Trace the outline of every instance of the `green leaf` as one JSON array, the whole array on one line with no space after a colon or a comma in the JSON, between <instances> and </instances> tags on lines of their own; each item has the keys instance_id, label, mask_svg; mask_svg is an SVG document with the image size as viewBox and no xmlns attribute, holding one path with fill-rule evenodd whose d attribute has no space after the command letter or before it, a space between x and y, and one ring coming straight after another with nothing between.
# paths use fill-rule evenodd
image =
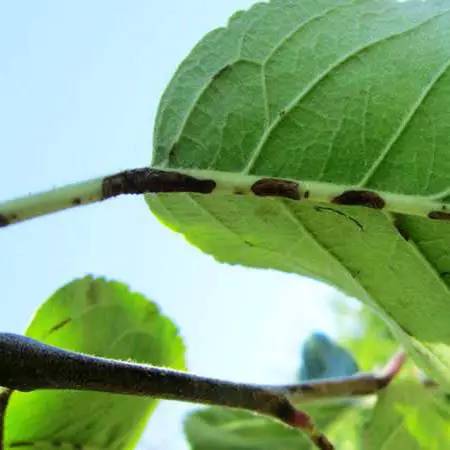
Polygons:
<instances>
[{"instance_id":1,"label":"green leaf","mask_svg":"<svg viewBox=\"0 0 450 450\"><path fill-rule=\"evenodd\" d=\"M343 377L355 374L358 370L357 364L350 352L333 342L329 337L322 333L317 332L308 337L302 347L302 364L299 375L300 381L305 381L313 379L319 379Z\"/></svg>"},{"instance_id":2,"label":"green leaf","mask_svg":"<svg viewBox=\"0 0 450 450\"><path fill-rule=\"evenodd\" d=\"M309 442L299 430L288 427L271 419L244 411L213 407L201 410L189 415L185 422L185 431L192 450L303 450L312 448Z\"/></svg>"},{"instance_id":3,"label":"green leaf","mask_svg":"<svg viewBox=\"0 0 450 450\"><path fill-rule=\"evenodd\" d=\"M357 308L349 307L347 302L340 302L336 304L337 323L339 324L340 336L339 341L355 356L362 371L372 371L378 367L383 366L398 350L399 345L392 335L387 325L382 321L380 317L367 307L361 304Z\"/></svg>"},{"instance_id":4,"label":"green leaf","mask_svg":"<svg viewBox=\"0 0 450 450\"><path fill-rule=\"evenodd\" d=\"M380 395L372 417L365 430L364 437L364 450L395 450L399 449L418 450L438 450L447 448L450 441L450 409L448 404L438 397L430 392L415 380L402 380L391 385Z\"/></svg>"},{"instance_id":5,"label":"green leaf","mask_svg":"<svg viewBox=\"0 0 450 450\"><path fill-rule=\"evenodd\" d=\"M87 277L72 282L59 290L40 307L28 329L26 335L48 344L93 355L173 367L179 369L184 369L184 347L175 327L169 319L161 315L155 305L139 294L130 292L126 286L120 283ZM38 450L48 450L58 448L71 448L121 450L134 447L151 413L157 405L157 400L120 395L85 392L63 391L37 391L30 393L13 393L8 406L5 425L6 431L6 448L32 448Z\"/></svg>"},{"instance_id":6,"label":"green leaf","mask_svg":"<svg viewBox=\"0 0 450 450\"><path fill-rule=\"evenodd\" d=\"M407 1L381 0L271 0L234 16L227 27L210 32L182 63L163 96L155 128L153 166L216 181L216 187L210 195L168 194L147 197L152 210L162 221L219 261L298 273L327 282L376 309L421 365L436 379L450 387L450 275L450 224L442 220L450 217L445 209L450 207L450 0ZM267 177L290 179L290 184L270 181Z\"/></svg>"}]
</instances>

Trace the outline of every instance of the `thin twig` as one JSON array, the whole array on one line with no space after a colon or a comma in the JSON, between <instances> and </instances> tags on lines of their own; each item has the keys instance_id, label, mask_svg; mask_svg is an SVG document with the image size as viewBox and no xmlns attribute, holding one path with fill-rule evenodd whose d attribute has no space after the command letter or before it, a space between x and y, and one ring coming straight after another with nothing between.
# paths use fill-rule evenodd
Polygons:
<instances>
[{"instance_id":1,"label":"thin twig","mask_svg":"<svg viewBox=\"0 0 450 450\"><path fill-rule=\"evenodd\" d=\"M240 173L197 169L161 169L148 167L123 171L116 174L90 180L44 192L0 203L0 227L23 221L69 208L101 201L116 196L126 194L165 193L182 192L208 194L222 194L278 197L309 202L313 204L322 203L333 205L353 205L384 209L391 212L426 217L436 220L450 220L450 213L445 210L447 206L440 198L414 198L413 202L410 195L385 192L361 190L358 186L346 186L323 182L267 177ZM330 207L328 211L335 209Z\"/></svg>"},{"instance_id":2,"label":"thin twig","mask_svg":"<svg viewBox=\"0 0 450 450\"><path fill-rule=\"evenodd\" d=\"M388 385L401 369L406 359L406 354L402 351L393 356L380 373L361 373L350 376L338 378L321 380L313 380L309 382L300 384L280 387L278 389L288 397L294 403L317 400L322 398L360 396L373 394Z\"/></svg>"},{"instance_id":3,"label":"thin twig","mask_svg":"<svg viewBox=\"0 0 450 450\"><path fill-rule=\"evenodd\" d=\"M47 214L78 206L97 202L124 194L135 194L169 192L209 193L215 188L216 184L213 180L195 178L188 175L172 171L164 171L148 168L140 168L121 172L109 176L98 178L13 200L0 204L0 227L9 225Z\"/></svg>"},{"instance_id":4,"label":"thin twig","mask_svg":"<svg viewBox=\"0 0 450 450\"><path fill-rule=\"evenodd\" d=\"M65 389L87 391L97 391L130 395L151 396L166 399L216 405L244 409L271 416L289 425L303 430L318 448L328 450L334 448L324 435L318 431L310 417L293 406L293 402L328 397L360 395L373 393L386 386L400 369L404 358L396 356L382 375L362 375L333 380L315 381L298 385L276 386L237 383L198 376L173 370L86 355L49 346L22 336L2 332L0 336L0 385L21 391L30 391L38 389Z\"/></svg>"}]
</instances>

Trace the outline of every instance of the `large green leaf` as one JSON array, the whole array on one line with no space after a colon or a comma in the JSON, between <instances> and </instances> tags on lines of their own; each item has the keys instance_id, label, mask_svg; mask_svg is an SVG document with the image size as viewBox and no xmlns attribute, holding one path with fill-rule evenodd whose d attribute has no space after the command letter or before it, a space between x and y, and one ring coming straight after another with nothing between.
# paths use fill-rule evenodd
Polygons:
<instances>
[{"instance_id":1,"label":"large green leaf","mask_svg":"<svg viewBox=\"0 0 450 450\"><path fill-rule=\"evenodd\" d=\"M356 359L361 370L367 372L383 366L398 350L398 342L395 340L386 324L370 309L362 304L358 308L350 307L347 302L341 301L335 304L335 310L337 315L336 322L339 324L340 336L339 342L343 344L351 353Z\"/></svg>"},{"instance_id":2,"label":"large green leaf","mask_svg":"<svg viewBox=\"0 0 450 450\"><path fill-rule=\"evenodd\" d=\"M381 0L272 0L235 15L228 26L206 35L179 68L162 99L155 130L153 166L216 180L216 187L210 195L168 194L147 197L153 211L165 224L184 234L192 243L222 261L298 273L328 282L376 309L417 359L436 379L450 387L450 251L450 224L442 219L449 218L450 203L450 0L407 1ZM291 180L289 184L267 180L267 176Z\"/></svg>"},{"instance_id":3,"label":"large green leaf","mask_svg":"<svg viewBox=\"0 0 450 450\"><path fill-rule=\"evenodd\" d=\"M156 306L140 294L130 292L126 286L120 283L87 277L70 283L56 292L37 312L26 333L30 337L52 345L94 355L148 363L184 369L184 347L175 327L170 320L160 314ZM13 393L8 406L6 418L6 448L32 448L38 450L48 450L58 448L71 448L121 450L134 448L150 414L156 406L158 400L120 395L98 393L65 391L39 391L30 393Z\"/></svg>"},{"instance_id":4,"label":"large green leaf","mask_svg":"<svg viewBox=\"0 0 450 450\"><path fill-rule=\"evenodd\" d=\"M299 430L288 427L278 422L262 416L257 416L248 412L214 407L195 412L186 419L185 426L185 432L193 450L306 450L311 448L309 441Z\"/></svg>"},{"instance_id":5,"label":"large green leaf","mask_svg":"<svg viewBox=\"0 0 450 450\"><path fill-rule=\"evenodd\" d=\"M418 450L439 450L448 448L450 440L450 409L444 401L430 392L416 381L412 380L402 380L389 386L387 390L382 393L379 398L371 419L368 423L364 435L364 450L395 450L399 449Z\"/></svg>"}]
</instances>

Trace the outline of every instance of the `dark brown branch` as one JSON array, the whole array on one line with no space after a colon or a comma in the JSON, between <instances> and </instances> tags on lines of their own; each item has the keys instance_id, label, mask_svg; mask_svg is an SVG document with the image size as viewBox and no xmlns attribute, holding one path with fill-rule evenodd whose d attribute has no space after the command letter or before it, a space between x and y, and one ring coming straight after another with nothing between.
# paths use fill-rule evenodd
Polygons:
<instances>
[{"instance_id":1,"label":"dark brown branch","mask_svg":"<svg viewBox=\"0 0 450 450\"><path fill-rule=\"evenodd\" d=\"M6 413L7 405L12 392L10 389L6 388L1 388L0 386L0 450L4 450L4 428Z\"/></svg>"},{"instance_id":2,"label":"dark brown branch","mask_svg":"<svg viewBox=\"0 0 450 450\"><path fill-rule=\"evenodd\" d=\"M289 425L304 430L319 449L331 450L333 446L315 427L310 417L293 406L292 401L328 397L356 395L373 393L386 386L402 365L403 357L396 357L386 373L379 376L360 376L331 380L312 382L294 386L269 386L237 383L198 376L182 372L145 365L91 356L56 348L19 335L4 333L0 335L0 385L20 391L30 391L38 389L60 389L107 392L111 393L146 396L245 409L273 417Z\"/></svg>"}]
</instances>

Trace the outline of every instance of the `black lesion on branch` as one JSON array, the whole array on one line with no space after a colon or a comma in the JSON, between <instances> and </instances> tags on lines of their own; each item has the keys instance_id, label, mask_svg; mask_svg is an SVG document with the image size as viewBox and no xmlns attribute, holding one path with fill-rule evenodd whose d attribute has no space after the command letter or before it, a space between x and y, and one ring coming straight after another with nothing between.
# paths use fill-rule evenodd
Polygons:
<instances>
[{"instance_id":1,"label":"black lesion on branch","mask_svg":"<svg viewBox=\"0 0 450 450\"><path fill-rule=\"evenodd\" d=\"M254 194L258 196L267 196L282 197L291 199L296 200L300 200L301 197L298 183L291 181L284 180L273 178L264 178L259 180L252 185L251 189Z\"/></svg>"},{"instance_id":2,"label":"black lesion on branch","mask_svg":"<svg viewBox=\"0 0 450 450\"><path fill-rule=\"evenodd\" d=\"M450 214L449 212L441 211L433 211L429 213L428 216L430 219L439 220L443 220L450 221Z\"/></svg>"},{"instance_id":3,"label":"black lesion on branch","mask_svg":"<svg viewBox=\"0 0 450 450\"><path fill-rule=\"evenodd\" d=\"M102 199L106 199L123 194L167 193L174 192L184 192L208 194L215 190L216 184L214 180L204 179L198 179L191 176L176 172L164 171L148 168L127 170L105 178L103 182L102 191Z\"/></svg>"},{"instance_id":4,"label":"black lesion on branch","mask_svg":"<svg viewBox=\"0 0 450 450\"><path fill-rule=\"evenodd\" d=\"M332 199L332 203L343 205L358 206L363 206L375 209L383 209L385 206L385 200L376 193L371 191L361 190L349 190L336 197Z\"/></svg>"}]
</instances>

